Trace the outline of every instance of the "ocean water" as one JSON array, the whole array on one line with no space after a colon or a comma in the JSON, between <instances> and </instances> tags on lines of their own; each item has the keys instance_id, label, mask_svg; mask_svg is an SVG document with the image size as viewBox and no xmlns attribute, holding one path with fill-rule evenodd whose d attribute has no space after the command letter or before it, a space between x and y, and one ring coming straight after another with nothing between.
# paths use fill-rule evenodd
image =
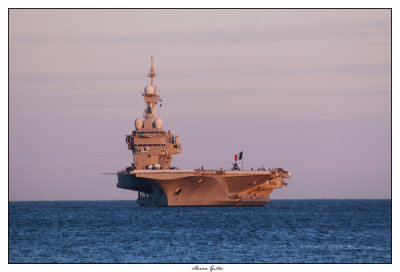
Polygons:
<instances>
[{"instance_id":1,"label":"ocean water","mask_svg":"<svg viewBox=\"0 0 400 272\"><path fill-rule=\"evenodd\" d=\"M273 200L263 207L139 207L135 201L88 201L46 202L9 202L9 263L217 263L391 263L391 200Z\"/></svg>"}]
</instances>

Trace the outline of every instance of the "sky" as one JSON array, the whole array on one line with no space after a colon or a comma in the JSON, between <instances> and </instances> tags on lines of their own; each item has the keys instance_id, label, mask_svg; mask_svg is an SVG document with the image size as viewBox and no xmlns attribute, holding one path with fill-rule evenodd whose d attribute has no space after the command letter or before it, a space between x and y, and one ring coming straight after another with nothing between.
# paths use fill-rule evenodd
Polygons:
<instances>
[{"instance_id":1,"label":"sky","mask_svg":"<svg viewBox=\"0 0 400 272\"><path fill-rule=\"evenodd\" d=\"M134 129L134 120L141 117L145 104L141 95L149 80L146 76L150 67L150 55L155 56L156 82L164 103L159 112L165 128L179 135L183 151L172 159L172 165L185 169L204 167L208 169L231 168L234 155L243 150L245 169L262 167L269 168L280 167L291 172L293 177L287 181L289 187L272 192L271 199L302 199L391 198L391 15L388 9L319 9L197 10L29 10L9 10L9 200L136 200L136 192L116 188L117 176L100 174L116 172L132 163L132 155L125 144L125 135Z\"/></svg>"}]
</instances>

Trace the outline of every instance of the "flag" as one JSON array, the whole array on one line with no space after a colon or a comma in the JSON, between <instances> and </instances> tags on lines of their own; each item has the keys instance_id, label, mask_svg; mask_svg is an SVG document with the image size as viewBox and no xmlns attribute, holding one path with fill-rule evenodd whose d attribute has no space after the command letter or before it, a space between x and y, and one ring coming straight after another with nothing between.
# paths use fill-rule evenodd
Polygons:
<instances>
[{"instance_id":1,"label":"flag","mask_svg":"<svg viewBox=\"0 0 400 272\"><path fill-rule=\"evenodd\" d=\"M239 154L239 156L238 160L242 160L243 156L243 152L242 150Z\"/></svg>"},{"instance_id":2,"label":"flag","mask_svg":"<svg viewBox=\"0 0 400 272\"><path fill-rule=\"evenodd\" d=\"M238 155L236 154L235 153L234 160L237 161L237 159Z\"/></svg>"}]
</instances>

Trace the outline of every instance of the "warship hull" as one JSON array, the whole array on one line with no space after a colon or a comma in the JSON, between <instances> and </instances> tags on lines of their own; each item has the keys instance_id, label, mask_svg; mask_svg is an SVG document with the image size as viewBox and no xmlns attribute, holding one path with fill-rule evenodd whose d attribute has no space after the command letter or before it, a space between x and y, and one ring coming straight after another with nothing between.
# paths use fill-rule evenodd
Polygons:
<instances>
[{"instance_id":1,"label":"warship hull","mask_svg":"<svg viewBox=\"0 0 400 272\"><path fill-rule=\"evenodd\" d=\"M118 172L118 180L117 187L119 188L138 191L138 198L137 202L142 206L225 206L262 206L270 200L270 195L274 189L278 189L287 185L284 178L290 178L290 173L279 168L268 171L234 171L212 170L132 170L128 169Z\"/></svg>"}]
</instances>

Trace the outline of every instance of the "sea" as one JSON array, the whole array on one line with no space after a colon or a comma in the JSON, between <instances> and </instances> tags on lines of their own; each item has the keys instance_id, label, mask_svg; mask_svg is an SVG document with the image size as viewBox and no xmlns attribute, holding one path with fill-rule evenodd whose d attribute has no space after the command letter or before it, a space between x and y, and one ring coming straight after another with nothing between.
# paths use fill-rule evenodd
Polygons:
<instances>
[{"instance_id":1,"label":"sea","mask_svg":"<svg viewBox=\"0 0 400 272\"><path fill-rule=\"evenodd\" d=\"M71 201L9 202L8 247L8 263L189 263L193 264L268 263L392 263L392 249L391 200L272 200L264 206L245 207L141 207L134 201Z\"/></svg>"}]
</instances>

